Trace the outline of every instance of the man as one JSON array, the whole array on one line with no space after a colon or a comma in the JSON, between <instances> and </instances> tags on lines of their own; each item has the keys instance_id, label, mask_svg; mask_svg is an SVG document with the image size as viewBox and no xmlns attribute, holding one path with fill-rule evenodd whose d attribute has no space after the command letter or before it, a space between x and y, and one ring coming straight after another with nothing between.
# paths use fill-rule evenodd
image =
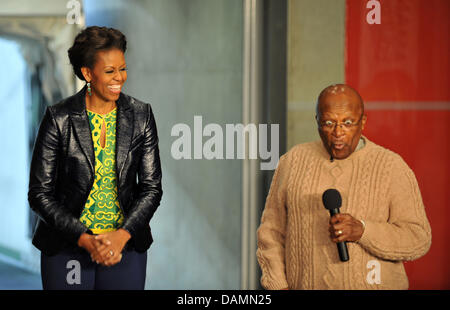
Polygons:
<instances>
[{"instance_id":1,"label":"man","mask_svg":"<svg viewBox=\"0 0 450 310\"><path fill-rule=\"evenodd\" d=\"M348 85L339 84L327 87L319 94L316 117L321 141L297 145L281 157L273 178L258 232L258 244L257 257L262 270L261 284L267 289L408 289L408 281L402 261L417 259L427 252L431 244L431 229L426 216L418 184L412 171L400 156L370 141L361 134L366 123L363 102L359 94ZM342 197L341 214L331 217L322 202L322 194L329 188L337 189ZM346 241L350 260L343 262L339 259L336 243Z\"/></svg>"}]
</instances>

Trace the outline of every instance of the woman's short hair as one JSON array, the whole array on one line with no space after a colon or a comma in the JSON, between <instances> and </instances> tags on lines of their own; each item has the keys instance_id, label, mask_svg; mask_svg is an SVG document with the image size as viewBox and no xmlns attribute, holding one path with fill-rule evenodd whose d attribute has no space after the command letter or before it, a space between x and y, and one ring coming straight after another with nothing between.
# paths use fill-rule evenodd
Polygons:
<instances>
[{"instance_id":1,"label":"woman's short hair","mask_svg":"<svg viewBox=\"0 0 450 310\"><path fill-rule=\"evenodd\" d=\"M113 28L95 26L91 26L81 31L76 37L72 46L68 51L69 60L72 65L74 72L80 80L85 80L85 79L80 69L83 67L93 68L96 60L96 53L101 50L108 50L114 48L120 49L125 54L127 42L125 35L118 30Z\"/></svg>"}]
</instances>

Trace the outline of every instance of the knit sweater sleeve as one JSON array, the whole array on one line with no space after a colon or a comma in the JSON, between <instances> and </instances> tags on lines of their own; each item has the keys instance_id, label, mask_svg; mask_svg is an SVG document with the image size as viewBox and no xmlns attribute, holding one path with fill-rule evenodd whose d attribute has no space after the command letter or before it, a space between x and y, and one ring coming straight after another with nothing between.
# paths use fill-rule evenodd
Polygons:
<instances>
[{"instance_id":1,"label":"knit sweater sleeve","mask_svg":"<svg viewBox=\"0 0 450 310\"><path fill-rule=\"evenodd\" d=\"M362 238L357 242L373 255L382 259L397 261L404 261L416 259L426 254L431 245L431 228L426 215L424 206L417 181L413 172L399 156L393 166L389 190L389 217L387 222L382 222L365 220L365 229Z\"/></svg>"},{"instance_id":2,"label":"knit sweater sleeve","mask_svg":"<svg viewBox=\"0 0 450 310\"><path fill-rule=\"evenodd\" d=\"M280 158L280 160L274 174L262 216L260 225L257 232L258 243L257 258L262 271L261 283L264 288L273 290L288 288L285 269L285 247L286 225L287 210L286 209L286 188L288 179L286 163L286 154Z\"/></svg>"}]
</instances>

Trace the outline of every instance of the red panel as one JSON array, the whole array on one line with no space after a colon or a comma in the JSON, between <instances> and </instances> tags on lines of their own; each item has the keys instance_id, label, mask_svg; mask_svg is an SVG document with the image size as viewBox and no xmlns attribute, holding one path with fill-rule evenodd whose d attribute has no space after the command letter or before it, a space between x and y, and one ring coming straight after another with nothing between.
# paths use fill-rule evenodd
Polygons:
<instances>
[{"instance_id":1,"label":"red panel","mask_svg":"<svg viewBox=\"0 0 450 310\"><path fill-rule=\"evenodd\" d=\"M432 245L430 250L425 256L418 260L406 263L405 266L409 277L411 289L450 289L450 255L448 233L449 228L448 221L450 217L449 191L450 177L448 173L450 154L450 143L447 134L450 130L450 111L379 111L367 111L368 119L364 134L373 141L400 154L414 171L420 187L428 218L432 228Z\"/></svg>"},{"instance_id":2,"label":"red panel","mask_svg":"<svg viewBox=\"0 0 450 310\"><path fill-rule=\"evenodd\" d=\"M450 0L397 0L381 1L381 24L369 25L366 21L366 15L370 10L366 8L367 0L347 0L347 38L346 61L346 82L359 90L365 101L397 100L408 101L449 101L450 94Z\"/></svg>"},{"instance_id":3,"label":"red panel","mask_svg":"<svg viewBox=\"0 0 450 310\"><path fill-rule=\"evenodd\" d=\"M388 101L392 103L392 109L376 110L376 105L371 105L375 109L367 111L368 121L364 134L371 140L400 154L414 171L418 180L433 234L432 246L429 252L422 258L413 262L405 263L410 282L410 289L450 289L450 244L448 237L448 219L450 215L448 192L450 185L450 143L449 139L450 123L450 0L397 0L381 1L381 25L369 25L366 21L367 10L365 0L347 0L346 47L346 82L358 89L366 102ZM423 110L433 102L438 102L442 110Z\"/></svg>"}]
</instances>

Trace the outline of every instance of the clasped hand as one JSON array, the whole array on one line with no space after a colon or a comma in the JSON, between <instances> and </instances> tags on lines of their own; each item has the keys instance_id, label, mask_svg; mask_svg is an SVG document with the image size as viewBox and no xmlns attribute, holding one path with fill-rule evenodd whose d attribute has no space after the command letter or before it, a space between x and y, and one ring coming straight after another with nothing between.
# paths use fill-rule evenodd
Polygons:
<instances>
[{"instance_id":1,"label":"clasped hand","mask_svg":"<svg viewBox=\"0 0 450 310\"><path fill-rule=\"evenodd\" d=\"M331 217L329 223L329 231L331 240L336 243L346 241L353 242L357 241L361 238L364 231L364 227L362 223L349 214L342 214L338 213Z\"/></svg>"},{"instance_id":2,"label":"clasped hand","mask_svg":"<svg viewBox=\"0 0 450 310\"><path fill-rule=\"evenodd\" d=\"M91 235L84 232L80 237L78 243L79 246L87 250L90 254L92 260L99 264L106 266L112 266L120 262L122 258L122 251L125 245L131 236L127 231L123 229L119 229L119 230L97 235Z\"/></svg>"}]
</instances>

